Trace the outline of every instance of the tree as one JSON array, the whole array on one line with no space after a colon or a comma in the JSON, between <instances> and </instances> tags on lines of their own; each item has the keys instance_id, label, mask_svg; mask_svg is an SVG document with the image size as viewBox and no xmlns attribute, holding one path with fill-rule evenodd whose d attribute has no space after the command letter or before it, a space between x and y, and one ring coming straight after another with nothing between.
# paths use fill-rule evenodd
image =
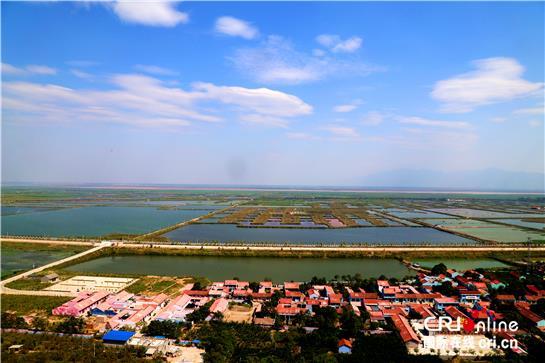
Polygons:
<instances>
[{"instance_id":1,"label":"tree","mask_svg":"<svg viewBox=\"0 0 545 363\"><path fill-rule=\"evenodd\" d=\"M58 324L55 330L58 332L62 333L71 334L81 334L83 331L85 324L84 320L82 318L70 317L66 319Z\"/></svg>"},{"instance_id":2,"label":"tree","mask_svg":"<svg viewBox=\"0 0 545 363\"><path fill-rule=\"evenodd\" d=\"M341 326L342 331L341 332L341 336L345 338L355 337L358 332L361 331L363 324L361 318L356 315L352 310L343 309L343 311L339 319Z\"/></svg>"},{"instance_id":3,"label":"tree","mask_svg":"<svg viewBox=\"0 0 545 363\"><path fill-rule=\"evenodd\" d=\"M541 316L545 316L545 298L541 298L535 303L537 304L532 305L530 308L533 312Z\"/></svg>"},{"instance_id":4,"label":"tree","mask_svg":"<svg viewBox=\"0 0 545 363\"><path fill-rule=\"evenodd\" d=\"M431 274L436 276L442 274L447 274L447 268L445 264L441 263L438 264L432 267Z\"/></svg>"},{"instance_id":5,"label":"tree","mask_svg":"<svg viewBox=\"0 0 545 363\"><path fill-rule=\"evenodd\" d=\"M24 318L11 313L5 312L1 314L1 327L4 328L24 329L28 328L28 325L24 319Z\"/></svg>"},{"instance_id":6,"label":"tree","mask_svg":"<svg viewBox=\"0 0 545 363\"><path fill-rule=\"evenodd\" d=\"M258 292L259 290L259 285L260 287L259 283L255 282L250 282L249 284L249 288L254 292Z\"/></svg>"},{"instance_id":7,"label":"tree","mask_svg":"<svg viewBox=\"0 0 545 363\"><path fill-rule=\"evenodd\" d=\"M442 294L446 296L452 296L456 294L456 289L451 285L453 284L449 281L444 281L441 285L435 286L434 285L433 290Z\"/></svg>"},{"instance_id":8,"label":"tree","mask_svg":"<svg viewBox=\"0 0 545 363\"><path fill-rule=\"evenodd\" d=\"M32 327L34 330L45 331L48 329L49 324L47 320L41 317L37 317L33 319L32 323Z\"/></svg>"},{"instance_id":9,"label":"tree","mask_svg":"<svg viewBox=\"0 0 545 363\"><path fill-rule=\"evenodd\" d=\"M182 324L173 321L167 320L161 321L157 320L153 320L147 327L143 329L144 334L151 336L164 336L168 338L175 339L179 337Z\"/></svg>"},{"instance_id":10,"label":"tree","mask_svg":"<svg viewBox=\"0 0 545 363\"><path fill-rule=\"evenodd\" d=\"M204 321L206 317L210 314L210 308L212 304L211 300L204 305L194 311L186 316L186 320L189 321L196 323Z\"/></svg>"}]
</instances>

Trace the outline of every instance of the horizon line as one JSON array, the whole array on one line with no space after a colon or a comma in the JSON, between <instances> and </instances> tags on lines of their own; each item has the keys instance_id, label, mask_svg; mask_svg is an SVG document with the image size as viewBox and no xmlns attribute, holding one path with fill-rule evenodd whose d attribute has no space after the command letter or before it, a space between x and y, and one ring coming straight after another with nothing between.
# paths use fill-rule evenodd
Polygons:
<instances>
[{"instance_id":1,"label":"horizon line","mask_svg":"<svg viewBox=\"0 0 545 363\"><path fill-rule=\"evenodd\" d=\"M450 193L469 194L528 194L532 195L541 194L545 195L545 186L543 190L529 189L506 189L447 187L430 187L424 186L420 187L412 186L405 187L387 186L323 185L281 184L236 184L232 183L224 184L192 183L106 183L102 182L84 183L42 182L2 182L0 187L45 187L89 189L111 189L126 190L130 189L141 190L200 190L211 191L215 190L222 191L280 191L303 192L331 192L378 193L382 192L397 193L427 193L446 194Z\"/></svg>"}]
</instances>

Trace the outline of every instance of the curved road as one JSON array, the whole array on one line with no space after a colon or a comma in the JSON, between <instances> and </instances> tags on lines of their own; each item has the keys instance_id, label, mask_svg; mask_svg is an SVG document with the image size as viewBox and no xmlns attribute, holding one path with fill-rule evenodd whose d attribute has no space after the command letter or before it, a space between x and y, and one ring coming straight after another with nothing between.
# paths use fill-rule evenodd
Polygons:
<instances>
[{"instance_id":1,"label":"curved road","mask_svg":"<svg viewBox=\"0 0 545 363\"><path fill-rule=\"evenodd\" d=\"M46 291L40 290L36 291L30 290L18 290L5 287L9 283L21 279L50 268L79 258L97 251L105 247L111 246L111 243L104 242L95 247L75 255L70 256L60 260L55 261L46 265L32 269L4 280L0 281L0 293L4 294L23 295L57 296L75 296L77 295L65 292ZM2 241L6 241L3 238ZM25 242L29 242L26 239Z\"/></svg>"}]
</instances>

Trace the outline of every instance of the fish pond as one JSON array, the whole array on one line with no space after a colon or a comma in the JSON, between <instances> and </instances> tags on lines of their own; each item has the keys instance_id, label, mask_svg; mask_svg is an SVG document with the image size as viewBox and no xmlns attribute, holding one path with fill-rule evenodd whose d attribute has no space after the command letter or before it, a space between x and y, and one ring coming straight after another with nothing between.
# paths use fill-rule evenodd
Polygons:
<instances>
[{"instance_id":1,"label":"fish pond","mask_svg":"<svg viewBox=\"0 0 545 363\"><path fill-rule=\"evenodd\" d=\"M336 276L360 274L364 277L378 277L383 274L388 277L400 278L409 275L414 275L414 271L410 270L396 259L346 258L313 258L253 257L182 256L133 255L124 256L107 256L84 262L66 268L67 270L80 273L100 273L123 274L206 277L211 280L222 280L237 277L244 280L255 281L270 279L276 282L289 281L308 281L314 276L331 279Z\"/></svg>"},{"instance_id":2,"label":"fish pond","mask_svg":"<svg viewBox=\"0 0 545 363\"><path fill-rule=\"evenodd\" d=\"M174 230L164 235L173 241L198 243L203 242L232 243L239 242L257 243L292 244L353 244L362 243L392 245L399 244L411 244L426 243L440 245L474 243L474 241L448 233L425 227L378 227L311 229L289 228L266 228L262 227L254 228L237 227L231 224L193 224Z\"/></svg>"},{"instance_id":3,"label":"fish pond","mask_svg":"<svg viewBox=\"0 0 545 363\"><path fill-rule=\"evenodd\" d=\"M213 210L208 208L194 209L164 209L156 207L87 206L83 207L66 208L46 211L31 211L25 210L25 213L6 215L1 218L2 235L42 236L65 237L97 237L115 233L120 234L141 234L165 227L209 213Z\"/></svg>"},{"instance_id":4,"label":"fish pond","mask_svg":"<svg viewBox=\"0 0 545 363\"><path fill-rule=\"evenodd\" d=\"M51 262L62 259L85 250L85 247L69 246L55 247L51 247L44 245L27 244L23 245L7 243L2 243L1 252L1 273L2 277L8 276L20 271L24 271L36 267L42 266Z\"/></svg>"},{"instance_id":5,"label":"fish pond","mask_svg":"<svg viewBox=\"0 0 545 363\"><path fill-rule=\"evenodd\" d=\"M478 259L480 258L472 259L446 259L426 258L421 259L416 259L411 262L421 264L422 267L431 269L434 266L440 263L446 264L447 268L451 268L459 271L463 271L472 269L483 268L483 269L509 267L509 265L494 259Z\"/></svg>"}]
</instances>

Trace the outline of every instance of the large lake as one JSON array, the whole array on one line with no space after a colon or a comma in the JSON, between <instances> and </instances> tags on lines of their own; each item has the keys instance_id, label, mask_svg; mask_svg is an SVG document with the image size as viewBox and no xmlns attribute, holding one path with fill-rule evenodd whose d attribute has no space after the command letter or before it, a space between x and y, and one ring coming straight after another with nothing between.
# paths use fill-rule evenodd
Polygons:
<instances>
[{"instance_id":1,"label":"large lake","mask_svg":"<svg viewBox=\"0 0 545 363\"><path fill-rule=\"evenodd\" d=\"M277 282L294 280L305 281L309 280L314 276L332 278L336 275L354 274L359 273L364 277L377 277L383 274L387 276L400 278L414 273L397 260L393 259L339 258L292 258L270 257L225 257L203 256L161 256L130 255L124 256L103 257L68 267L67 270L84 273L106 273L152 275L179 276L202 276L214 280L222 280L237 277L244 280L257 281L267 278Z\"/></svg>"},{"instance_id":2,"label":"large lake","mask_svg":"<svg viewBox=\"0 0 545 363\"><path fill-rule=\"evenodd\" d=\"M1 221L2 235L11 235L67 237L83 236L88 237L97 237L113 233L130 234L141 234L194 218L211 212L214 208L190 209L170 210L151 207L90 206L43 211L26 210L19 214L13 211L9 211L14 214L2 216Z\"/></svg>"},{"instance_id":3,"label":"large lake","mask_svg":"<svg viewBox=\"0 0 545 363\"><path fill-rule=\"evenodd\" d=\"M474 241L448 233L425 227L371 227L328 229L260 228L241 228L231 224L193 224L168 232L165 236L174 241L185 242L209 242L230 243L235 242L266 243L319 244L338 244L343 243L352 244L356 243L393 244L427 243L438 245L474 243Z\"/></svg>"}]
</instances>

